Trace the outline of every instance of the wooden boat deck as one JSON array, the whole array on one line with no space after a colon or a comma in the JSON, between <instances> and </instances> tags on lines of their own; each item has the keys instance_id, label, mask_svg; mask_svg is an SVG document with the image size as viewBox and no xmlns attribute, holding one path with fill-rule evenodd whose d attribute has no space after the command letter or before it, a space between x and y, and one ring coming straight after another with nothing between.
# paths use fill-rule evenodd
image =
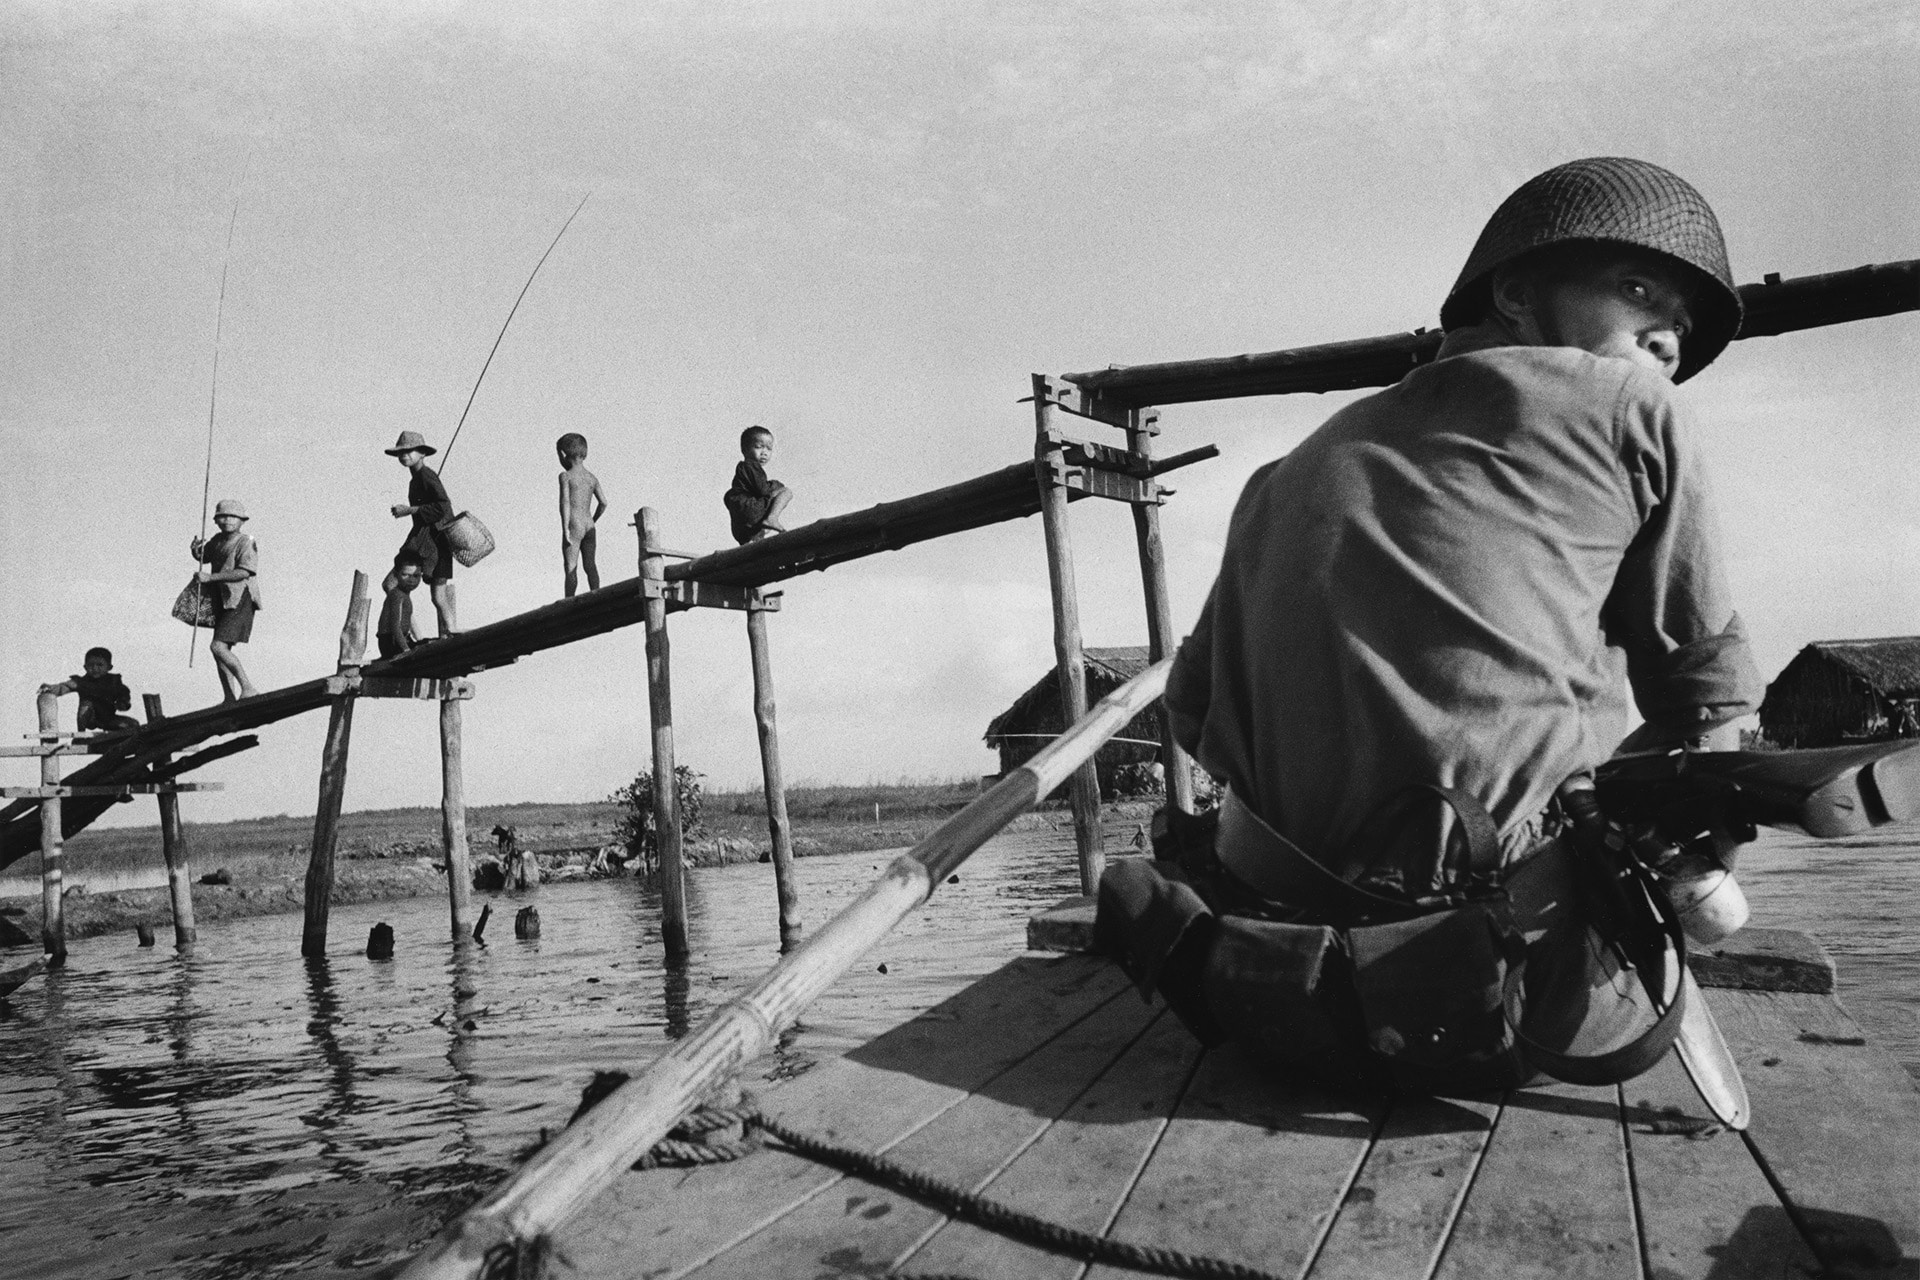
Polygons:
<instances>
[{"instance_id":1,"label":"wooden boat deck","mask_svg":"<svg viewBox=\"0 0 1920 1280\"><path fill-rule=\"evenodd\" d=\"M1659 1277L1920 1276L1920 1090L1892 1057L1870 1044L1826 990L1711 990L1708 997L1745 1073L1756 1119L1744 1137L1713 1127L1674 1058L1624 1087L1538 1087L1485 1098L1445 1100L1343 1096L1263 1078L1236 1050L1203 1051L1162 1007L1145 1003L1113 967L1085 955L1027 955L858 1049L761 1096L762 1109L793 1127L897 1160L1063 1224L1314 1280L1354 1277ZM730 1164L630 1173L554 1238L559 1261L583 1274L657 1277L1036 1276L1127 1276L989 1233L896 1193L771 1146ZM1819 989L1812 944L1785 934L1785 957L1717 980Z\"/></svg>"}]
</instances>

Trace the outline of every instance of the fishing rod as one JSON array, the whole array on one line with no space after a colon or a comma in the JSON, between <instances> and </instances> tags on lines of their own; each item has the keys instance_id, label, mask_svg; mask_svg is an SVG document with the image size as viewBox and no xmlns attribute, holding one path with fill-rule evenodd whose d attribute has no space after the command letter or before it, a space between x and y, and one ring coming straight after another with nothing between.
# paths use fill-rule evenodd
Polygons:
<instances>
[{"instance_id":1,"label":"fishing rod","mask_svg":"<svg viewBox=\"0 0 1920 1280\"><path fill-rule=\"evenodd\" d=\"M199 540L204 547L208 516L217 398L218 372L224 311L224 300L231 259L231 248L240 202L236 195L230 216L216 311L216 327L213 355L212 379L210 389L206 453ZM189 668L193 668L199 625L189 628ZM199 582L196 571L196 617L200 609L206 586Z\"/></svg>"},{"instance_id":2,"label":"fishing rod","mask_svg":"<svg viewBox=\"0 0 1920 1280\"><path fill-rule=\"evenodd\" d=\"M442 453L442 461L435 473L441 475L487 371L515 314L541 268L568 228L591 196L590 191L570 215L536 264L510 310L493 344L478 376L447 447Z\"/></svg>"}]
</instances>

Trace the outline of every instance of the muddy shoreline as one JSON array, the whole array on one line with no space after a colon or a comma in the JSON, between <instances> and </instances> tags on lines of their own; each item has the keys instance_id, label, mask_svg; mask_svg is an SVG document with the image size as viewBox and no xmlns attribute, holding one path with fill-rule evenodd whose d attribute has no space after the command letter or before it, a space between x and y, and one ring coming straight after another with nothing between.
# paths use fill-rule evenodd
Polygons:
<instances>
[{"instance_id":1,"label":"muddy shoreline","mask_svg":"<svg viewBox=\"0 0 1920 1280\"><path fill-rule=\"evenodd\" d=\"M303 912L306 855L290 850L276 855L240 855L230 860L231 884L194 883L193 904L198 929L229 920ZM426 857L370 856L349 852L335 863L334 906L401 899L445 892L444 874ZM67 939L77 941L150 926L162 943L171 935L172 917L166 888L162 887L93 893L70 891L65 901ZM824 824L794 834L795 857L908 847L932 832L941 819L926 816L878 825ZM688 867L708 867L766 861L766 845L732 835L690 841L685 852ZM1134 801L1104 806L1110 854L1133 845L1152 808ZM537 851L547 883L584 878L591 848ZM1070 813L1044 810L1023 815L1008 826L1007 831L1072 830ZM40 934L41 914L37 898L0 907L0 914L35 938ZM222 865L194 864L195 878ZM475 861L488 856L475 840Z\"/></svg>"}]
</instances>

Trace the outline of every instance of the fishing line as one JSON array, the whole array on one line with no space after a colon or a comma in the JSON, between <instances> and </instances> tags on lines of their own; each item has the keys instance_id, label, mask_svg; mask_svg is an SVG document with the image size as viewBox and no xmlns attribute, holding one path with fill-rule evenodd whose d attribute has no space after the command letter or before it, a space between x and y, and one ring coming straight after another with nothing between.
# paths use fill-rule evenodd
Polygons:
<instances>
[{"instance_id":1,"label":"fishing line","mask_svg":"<svg viewBox=\"0 0 1920 1280\"><path fill-rule=\"evenodd\" d=\"M231 248L240 202L236 195L230 217L222 268L216 312L216 329L213 350L212 380L210 388L205 467L200 524L200 542L204 545L206 539L217 400L218 375L224 312L224 300L231 259ZM189 668L193 666L199 626L190 627ZM199 583L196 568L196 616L200 608L200 600L204 598L205 586ZM245 181L245 167L240 181ZM247 161L250 167L251 153Z\"/></svg>"},{"instance_id":2,"label":"fishing line","mask_svg":"<svg viewBox=\"0 0 1920 1280\"><path fill-rule=\"evenodd\" d=\"M589 192L568 218L534 267L508 314L481 369L448 445L442 453L442 461L435 473L441 475L487 371L513 317L541 268L568 228L591 196Z\"/></svg>"}]
</instances>

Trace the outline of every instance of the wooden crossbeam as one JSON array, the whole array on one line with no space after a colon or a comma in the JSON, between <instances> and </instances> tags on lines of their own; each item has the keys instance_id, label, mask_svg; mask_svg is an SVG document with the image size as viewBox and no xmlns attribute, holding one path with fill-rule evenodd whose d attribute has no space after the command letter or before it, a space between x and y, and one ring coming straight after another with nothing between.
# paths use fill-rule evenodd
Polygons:
<instances>
[{"instance_id":1,"label":"wooden crossbeam","mask_svg":"<svg viewBox=\"0 0 1920 1280\"><path fill-rule=\"evenodd\" d=\"M701 607L748 612L779 611L782 593L763 593L757 588L728 586L689 580L677 581L643 579L640 584L643 596L661 598L667 601L669 612Z\"/></svg>"},{"instance_id":2,"label":"wooden crossbeam","mask_svg":"<svg viewBox=\"0 0 1920 1280\"><path fill-rule=\"evenodd\" d=\"M98 745L89 741L52 742L21 746L0 746L0 758L71 756L92 755L100 754L109 744Z\"/></svg>"},{"instance_id":3,"label":"wooden crossbeam","mask_svg":"<svg viewBox=\"0 0 1920 1280\"><path fill-rule=\"evenodd\" d=\"M80 797L101 797L140 794L165 794L193 791L213 791L224 790L224 784L216 782L170 782L85 785L0 786L0 797L15 799L34 799Z\"/></svg>"}]
</instances>

